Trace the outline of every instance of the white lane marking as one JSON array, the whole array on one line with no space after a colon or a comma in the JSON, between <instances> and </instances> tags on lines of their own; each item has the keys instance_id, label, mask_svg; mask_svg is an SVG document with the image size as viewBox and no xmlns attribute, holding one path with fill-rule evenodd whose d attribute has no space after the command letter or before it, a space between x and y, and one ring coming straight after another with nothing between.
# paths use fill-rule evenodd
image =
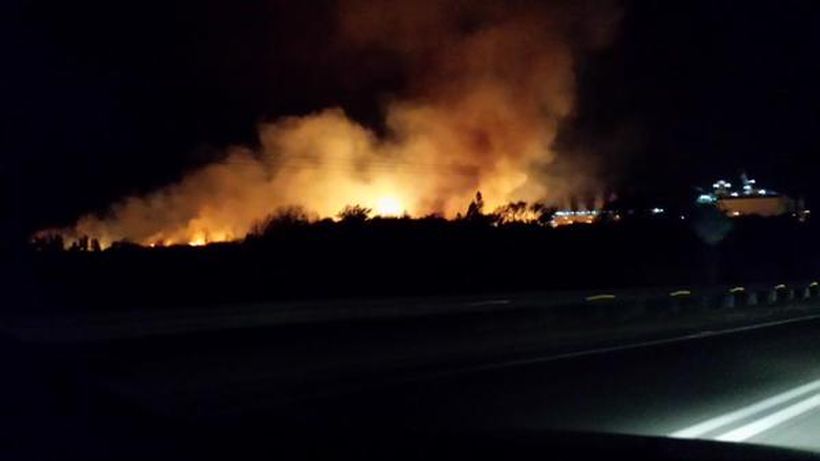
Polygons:
<instances>
[{"instance_id":1,"label":"white lane marking","mask_svg":"<svg viewBox=\"0 0 820 461\"><path fill-rule=\"evenodd\" d=\"M820 393L794 404L760 419L716 437L714 440L730 442L741 442L747 440L756 435L773 428L789 420L820 406Z\"/></svg>"},{"instance_id":2,"label":"white lane marking","mask_svg":"<svg viewBox=\"0 0 820 461\"><path fill-rule=\"evenodd\" d=\"M483 301L468 303L466 305L471 307L489 305L505 305L510 303L510 300L506 299L501 299L499 300L491 300Z\"/></svg>"},{"instance_id":3,"label":"white lane marking","mask_svg":"<svg viewBox=\"0 0 820 461\"><path fill-rule=\"evenodd\" d=\"M803 321L807 321L820 318L820 314L785 320L768 322L722 330L714 330L704 331L677 337L647 341L636 343L578 351L544 357L517 360L483 366L469 369L474 370L490 369L547 362L571 358L615 352L693 340L765 328Z\"/></svg>"},{"instance_id":4,"label":"white lane marking","mask_svg":"<svg viewBox=\"0 0 820 461\"><path fill-rule=\"evenodd\" d=\"M820 379L808 383L768 398L756 403L737 410L699 423L687 428L669 434L670 437L681 438L694 438L732 423L751 416L784 403L808 393L820 389Z\"/></svg>"},{"instance_id":5,"label":"white lane marking","mask_svg":"<svg viewBox=\"0 0 820 461\"><path fill-rule=\"evenodd\" d=\"M676 337L615 346L584 350L549 356L492 363L484 365L462 367L420 375L409 379L411 381L456 375L464 373L487 371L519 366L523 366L594 355L644 348L654 346L694 340L777 326L787 324L820 319L820 313L807 316L784 320L767 322L722 330L709 330L687 335Z\"/></svg>"}]
</instances>

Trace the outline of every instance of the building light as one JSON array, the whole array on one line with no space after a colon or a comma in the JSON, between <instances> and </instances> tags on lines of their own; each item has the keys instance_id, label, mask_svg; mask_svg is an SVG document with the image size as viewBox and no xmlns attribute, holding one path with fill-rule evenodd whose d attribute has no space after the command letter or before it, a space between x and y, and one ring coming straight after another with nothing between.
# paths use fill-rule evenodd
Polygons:
<instances>
[{"instance_id":1,"label":"building light","mask_svg":"<svg viewBox=\"0 0 820 461\"><path fill-rule=\"evenodd\" d=\"M732 192L729 194L733 197L737 197L740 195L736 192Z\"/></svg>"}]
</instances>

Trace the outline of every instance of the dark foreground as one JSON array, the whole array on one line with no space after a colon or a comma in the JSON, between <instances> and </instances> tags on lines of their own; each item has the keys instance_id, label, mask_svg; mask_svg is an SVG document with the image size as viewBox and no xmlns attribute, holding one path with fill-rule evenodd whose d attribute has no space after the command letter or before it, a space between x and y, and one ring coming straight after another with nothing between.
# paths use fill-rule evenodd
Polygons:
<instances>
[{"instance_id":1,"label":"dark foreground","mask_svg":"<svg viewBox=\"0 0 820 461\"><path fill-rule=\"evenodd\" d=\"M605 457L619 453L674 459L711 459L719 455L734 459L766 459L798 456L792 452L747 451L741 444L692 443L689 439L726 440L820 451L820 319L810 312L801 320L776 320L764 328L741 328L725 334L711 331L691 334L680 340L654 340L625 348L609 345L590 352L527 351L510 358L494 357L491 365L467 362L407 373L389 372L330 376L326 368L295 376L287 373L288 363L294 370L339 339L317 326L302 326L287 333L241 329L214 333L191 333L83 343L4 340L4 459L185 458L248 456L275 458L285 455L313 458L334 454L341 457L410 458L425 456L495 458L540 457L552 454ZM391 337L374 338L379 329L362 328L345 333L360 336L362 347L375 340L390 344Z\"/></svg>"},{"instance_id":2,"label":"dark foreground","mask_svg":"<svg viewBox=\"0 0 820 461\"><path fill-rule=\"evenodd\" d=\"M228 304L313 299L333 300L372 297L440 296L519 291L606 290L680 285L691 286L813 280L820 271L820 246L817 241L820 224L812 220L801 223L789 217L766 219L752 216L731 220L715 210L707 208L682 221L678 215L632 218L586 226L566 226L555 229L536 224L513 223L494 226L486 215L480 219L450 221L439 218L374 219L362 221L281 222L242 241L197 247L181 246L151 248L121 243L104 252L85 249L60 250L62 244L19 248L14 264L0 267L0 275L17 301L7 307L25 312L55 310L109 312L134 308L162 311L183 306L201 307Z\"/></svg>"}]
</instances>

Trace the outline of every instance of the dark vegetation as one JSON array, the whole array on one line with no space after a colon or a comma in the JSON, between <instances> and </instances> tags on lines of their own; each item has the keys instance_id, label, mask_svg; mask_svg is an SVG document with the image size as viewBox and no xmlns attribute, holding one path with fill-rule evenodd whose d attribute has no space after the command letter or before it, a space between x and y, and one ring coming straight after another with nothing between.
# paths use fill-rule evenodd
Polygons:
<instances>
[{"instance_id":1,"label":"dark vegetation","mask_svg":"<svg viewBox=\"0 0 820 461\"><path fill-rule=\"evenodd\" d=\"M243 242L211 244L204 247L175 246L155 249L121 242L102 252L94 240L82 239L65 250L60 239L39 240L23 250L10 278L20 308L65 306L101 309L128 306L197 305L269 300L472 293L525 290L561 290L778 281L814 278L818 273L817 225L811 221L801 223L790 217L776 218L749 217L730 220L711 209L694 210L684 221L678 214L653 216L627 213L618 222L604 217L597 224L565 226L554 229L544 224L548 209L532 209L525 204L513 204L486 215L479 195L463 217L450 221L434 216L422 218L370 218L371 210L353 205L340 212L339 220L310 221L303 209L288 208L260 222ZM520 217L529 210L530 221L522 223Z\"/></svg>"}]
</instances>

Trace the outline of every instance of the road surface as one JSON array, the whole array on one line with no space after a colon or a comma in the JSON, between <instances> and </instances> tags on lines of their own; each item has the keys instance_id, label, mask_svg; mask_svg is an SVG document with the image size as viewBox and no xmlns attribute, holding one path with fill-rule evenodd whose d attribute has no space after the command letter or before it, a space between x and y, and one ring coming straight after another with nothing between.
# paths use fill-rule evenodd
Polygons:
<instances>
[{"instance_id":1,"label":"road surface","mask_svg":"<svg viewBox=\"0 0 820 461\"><path fill-rule=\"evenodd\" d=\"M376 425L397 430L458 431L574 430L743 442L820 451L820 320L815 315L806 320L773 322L765 327L701 332L682 337L571 353L533 355L487 366L464 365L456 371L440 369L410 376L393 374L361 380L321 381L320 391L303 395L296 391L311 384L281 380L282 357L273 368L269 359L276 349L295 365L301 357L283 345L300 339L311 327L305 326L286 341L263 332L251 334L236 330L227 336L191 335L175 339L143 338L137 347L126 341L67 346L50 344L38 346L30 359L16 359L21 370L31 368L27 362L48 363L60 372L35 372L17 389L4 389L4 394L16 398L11 407L26 416L38 431L62 430L64 444L99 443L101 430L112 445L120 446L128 440L144 440L145 429L131 424L137 414L160 434L198 434L201 427L218 432L238 427L351 427ZM320 347L322 335L313 335L300 351ZM27 391L32 403L15 396ZM343 339L355 342L358 331ZM42 426L51 419L56 429ZM22 422L16 430L29 431Z\"/></svg>"},{"instance_id":2,"label":"road surface","mask_svg":"<svg viewBox=\"0 0 820 461\"><path fill-rule=\"evenodd\" d=\"M532 429L566 429L754 443L820 451L820 320L813 320L784 323L757 329L744 329L726 334L715 332L671 342L658 341L636 347L616 348L555 358L547 356L520 364L440 376L339 397L332 397L307 405L303 403L292 407L293 414L308 414L312 420L332 420L336 424L356 424L365 419L410 427L467 428L485 430Z\"/></svg>"}]
</instances>

